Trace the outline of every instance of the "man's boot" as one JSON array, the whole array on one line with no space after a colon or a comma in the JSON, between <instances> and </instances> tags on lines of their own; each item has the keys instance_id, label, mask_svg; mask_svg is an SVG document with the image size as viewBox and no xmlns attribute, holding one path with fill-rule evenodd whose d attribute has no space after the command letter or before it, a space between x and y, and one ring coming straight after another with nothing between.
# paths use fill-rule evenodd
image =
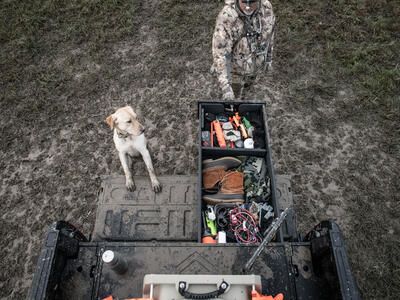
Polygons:
<instances>
[{"instance_id":1,"label":"man's boot","mask_svg":"<svg viewBox=\"0 0 400 300\"><path fill-rule=\"evenodd\" d=\"M224 157L213 160L211 159L203 160L203 173L202 171L203 186L207 191L214 188L218 182L220 182L225 175L227 170L240 166L241 162L239 159L232 157Z\"/></svg>"},{"instance_id":2,"label":"man's boot","mask_svg":"<svg viewBox=\"0 0 400 300\"><path fill-rule=\"evenodd\" d=\"M203 195L202 199L208 204L214 205L221 203L243 203L244 201L243 176L243 172L234 171L226 172L223 178L221 179L219 192L216 194Z\"/></svg>"}]
</instances>

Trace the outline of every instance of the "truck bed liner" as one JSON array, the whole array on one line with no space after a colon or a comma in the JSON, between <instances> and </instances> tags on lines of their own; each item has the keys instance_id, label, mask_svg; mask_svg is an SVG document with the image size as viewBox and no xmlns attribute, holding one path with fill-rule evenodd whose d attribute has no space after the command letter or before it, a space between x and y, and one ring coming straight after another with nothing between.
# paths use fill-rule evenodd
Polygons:
<instances>
[{"instance_id":1,"label":"truck bed liner","mask_svg":"<svg viewBox=\"0 0 400 300\"><path fill-rule=\"evenodd\" d=\"M90 298L95 299L105 297L111 294L115 297L124 298L141 296L144 274L220 274L231 275L252 274L261 275L263 280L263 294L271 294L284 293L288 299L293 299L288 295L297 295L297 299L321 299L328 299L330 290L323 278L315 276L312 264L310 243L275 244L268 247L257 260L251 272L245 274L243 271L246 260L256 250L255 246L239 247L235 245L209 246L197 243L146 243L142 242L120 243L112 242L107 244L97 243L82 244L77 258L69 262L63 274L60 298L67 299ZM105 250L113 250L123 255L128 264L127 274L119 275L114 272L99 259L96 263L93 258L100 258Z\"/></svg>"},{"instance_id":2,"label":"truck bed liner","mask_svg":"<svg viewBox=\"0 0 400 300\"><path fill-rule=\"evenodd\" d=\"M93 236L94 241L106 240L111 241L133 241L158 240L195 241L197 237L198 224L199 220L197 211L198 207L196 200L196 188L197 180L195 176L158 176L159 180L163 186L162 192L156 194L152 190L149 178L144 176L135 176L134 178L137 188L133 193L126 190L125 183L125 178L121 176L104 176L99 195L99 199Z\"/></svg>"},{"instance_id":3,"label":"truck bed liner","mask_svg":"<svg viewBox=\"0 0 400 300\"><path fill-rule=\"evenodd\" d=\"M163 186L162 193L155 194L152 190L149 178L145 176L135 176L134 180L138 189L131 193L125 188L125 176L104 176L98 198L96 219L92 237L92 241L147 241L151 240L164 241L196 241L198 237L199 221L199 205L196 198L197 182L196 176L167 175L157 177ZM293 205L293 197L291 191L289 176L277 175L276 180L278 203L282 203L281 208L282 210ZM296 238L296 228L294 216L290 215L283 227L286 237Z\"/></svg>"}]
</instances>

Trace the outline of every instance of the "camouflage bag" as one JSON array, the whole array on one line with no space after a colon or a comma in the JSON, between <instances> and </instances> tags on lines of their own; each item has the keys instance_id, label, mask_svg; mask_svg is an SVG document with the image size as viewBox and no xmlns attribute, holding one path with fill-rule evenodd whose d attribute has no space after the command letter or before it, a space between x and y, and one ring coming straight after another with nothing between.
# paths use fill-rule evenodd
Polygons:
<instances>
[{"instance_id":1,"label":"camouflage bag","mask_svg":"<svg viewBox=\"0 0 400 300\"><path fill-rule=\"evenodd\" d=\"M245 199L247 203L252 201L257 202L266 202L269 198L271 194L270 187L270 179L267 173L267 169L265 161L263 158L255 157L248 157L244 162L242 166L244 175L244 183Z\"/></svg>"}]
</instances>

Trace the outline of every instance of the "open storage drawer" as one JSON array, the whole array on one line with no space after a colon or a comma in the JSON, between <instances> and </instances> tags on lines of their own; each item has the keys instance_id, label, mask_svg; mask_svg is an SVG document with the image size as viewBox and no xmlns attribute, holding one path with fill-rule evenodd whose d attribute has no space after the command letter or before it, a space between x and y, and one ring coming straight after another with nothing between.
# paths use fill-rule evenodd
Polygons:
<instances>
[{"instance_id":1,"label":"open storage drawer","mask_svg":"<svg viewBox=\"0 0 400 300\"><path fill-rule=\"evenodd\" d=\"M275 217L280 214L276 196L276 184L271 155L265 103L259 102L199 102L198 106L200 125L199 143L200 147L199 156L198 193L200 217L198 238L200 242L204 236L215 236L215 231L222 231L228 243L255 244L249 241L258 238L261 242L262 234ZM226 173L238 172L243 174L244 188L243 200L237 202L226 195L221 195L224 199L218 202L218 198L226 180ZM215 185L212 191L205 184L203 175L210 178L208 170L215 167L220 168L226 157L232 157L241 161L241 165L222 171L220 176L224 178ZM261 190L253 187L249 188L249 178L253 178L252 170L257 171L255 178L259 187L267 185L268 193L256 192ZM253 148L244 148L243 142L251 136ZM275 241L282 242L282 232L278 231ZM215 215L214 226L208 216ZM243 208L232 212L238 203ZM237 221L242 224L240 227L231 225ZM221 146L220 141L222 137L226 144ZM250 226L255 224L254 231ZM219 138L217 131L220 126ZM263 183L260 183L260 178L263 178ZM242 144L236 142L241 139ZM245 214L251 212L250 217ZM236 141L230 140L233 136ZM248 236L252 231L254 235ZM219 123L214 126L214 122ZM235 159L226 159L232 161Z\"/></svg>"}]
</instances>

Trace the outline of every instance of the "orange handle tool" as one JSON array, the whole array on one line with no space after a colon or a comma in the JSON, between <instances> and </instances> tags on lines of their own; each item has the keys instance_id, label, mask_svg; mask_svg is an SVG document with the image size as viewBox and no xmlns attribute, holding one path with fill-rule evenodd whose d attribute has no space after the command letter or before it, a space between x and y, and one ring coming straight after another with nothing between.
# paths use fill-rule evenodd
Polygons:
<instances>
[{"instance_id":1,"label":"orange handle tool","mask_svg":"<svg viewBox=\"0 0 400 300\"><path fill-rule=\"evenodd\" d=\"M246 130L243 124L240 124L239 126L242 136L243 139L247 139L248 137L248 135Z\"/></svg>"},{"instance_id":2,"label":"orange handle tool","mask_svg":"<svg viewBox=\"0 0 400 300\"><path fill-rule=\"evenodd\" d=\"M237 127L239 127L240 123L238 118L235 116L234 116L231 118L236 126Z\"/></svg>"},{"instance_id":3,"label":"orange handle tool","mask_svg":"<svg viewBox=\"0 0 400 300\"><path fill-rule=\"evenodd\" d=\"M240 117L237 112L230 120L234 122L232 123L236 126L235 127L240 129L241 133L243 139L247 139L248 137L247 131L246 130L243 124L240 123Z\"/></svg>"},{"instance_id":4,"label":"orange handle tool","mask_svg":"<svg viewBox=\"0 0 400 300\"><path fill-rule=\"evenodd\" d=\"M235 112L235 116L238 121L242 120L241 119L241 117L240 117L238 112Z\"/></svg>"},{"instance_id":5,"label":"orange handle tool","mask_svg":"<svg viewBox=\"0 0 400 300\"><path fill-rule=\"evenodd\" d=\"M233 118L231 117L229 117L229 121L235 129L236 130L237 130L237 126Z\"/></svg>"},{"instance_id":6,"label":"orange handle tool","mask_svg":"<svg viewBox=\"0 0 400 300\"><path fill-rule=\"evenodd\" d=\"M214 120L216 121L213 121L214 128L217 138L218 143L221 148L226 148L226 145L223 133L222 128L219 121L218 120Z\"/></svg>"}]
</instances>

